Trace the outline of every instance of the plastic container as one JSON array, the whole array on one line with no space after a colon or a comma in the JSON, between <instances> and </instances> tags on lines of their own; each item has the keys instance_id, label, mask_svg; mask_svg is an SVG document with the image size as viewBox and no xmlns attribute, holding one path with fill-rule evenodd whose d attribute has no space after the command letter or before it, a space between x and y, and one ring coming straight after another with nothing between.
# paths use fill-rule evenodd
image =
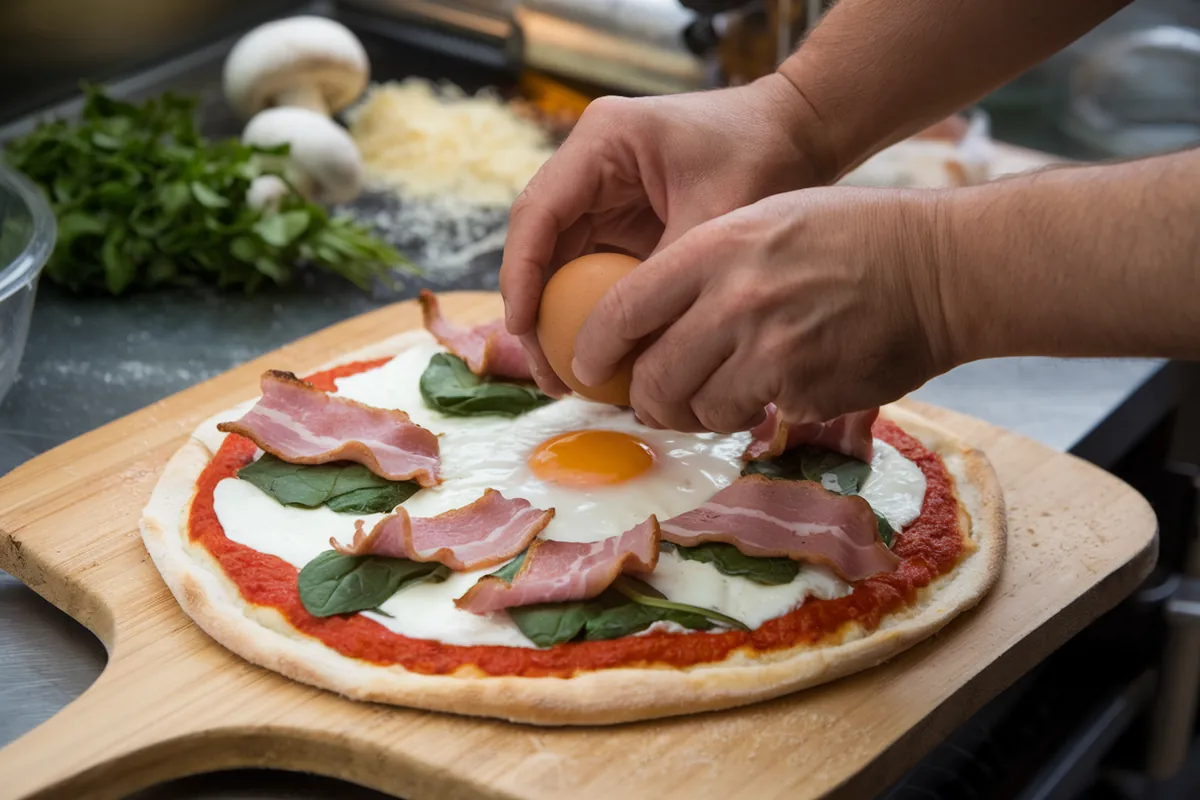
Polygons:
<instances>
[{"instance_id":1,"label":"plastic container","mask_svg":"<svg viewBox=\"0 0 1200 800\"><path fill-rule=\"evenodd\" d=\"M22 175L0 165L0 401L15 381L18 367L24 350L39 274L52 252L56 236L55 218L46 200L38 188Z\"/></svg>"}]
</instances>

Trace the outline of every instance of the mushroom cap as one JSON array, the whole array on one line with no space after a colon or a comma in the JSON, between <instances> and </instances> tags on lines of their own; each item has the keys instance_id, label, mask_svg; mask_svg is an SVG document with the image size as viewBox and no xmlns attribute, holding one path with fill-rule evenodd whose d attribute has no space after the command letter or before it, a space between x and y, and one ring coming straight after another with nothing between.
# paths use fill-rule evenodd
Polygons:
<instances>
[{"instance_id":1,"label":"mushroom cap","mask_svg":"<svg viewBox=\"0 0 1200 800\"><path fill-rule=\"evenodd\" d=\"M251 31L238 41L224 63L224 93L234 109L246 119L275 103L275 97L291 90L313 87L323 95L331 112L337 112L351 103L365 91L369 76L369 62L364 48L355 35L343 25L330 19L316 16L297 16L266 23Z\"/></svg>"},{"instance_id":2,"label":"mushroom cap","mask_svg":"<svg viewBox=\"0 0 1200 800\"><path fill-rule=\"evenodd\" d=\"M282 201L292 190L284 180L275 174L266 174L256 177L251 183L246 194L246 202L251 208L273 212L277 211Z\"/></svg>"},{"instance_id":3,"label":"mushroom cap","mask_svg":"<svg viewBox=\"0 0 1200 800\"><path fill-rule=\"evenodd\" d=\"M269 147L290 144L289 164L297 187L313 200L331 204L347 202L357 196L362 189L364 178L362 159L354 142L346 130L327 117L308 109L288 107L280 107L260 111L246 126L241 139L247 144Z\"/></svg>"}]
</instances>

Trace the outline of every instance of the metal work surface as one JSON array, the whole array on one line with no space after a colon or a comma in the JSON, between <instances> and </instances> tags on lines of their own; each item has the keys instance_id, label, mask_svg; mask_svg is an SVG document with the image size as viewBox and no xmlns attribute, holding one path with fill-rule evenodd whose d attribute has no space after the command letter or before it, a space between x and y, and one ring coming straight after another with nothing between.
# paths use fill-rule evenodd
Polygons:
<instances>
[{"instance_id":1,"label":"metal work surface","mask_svg":"<svg viewBox=\"0 0 1200 800\"><path fill-rule=\"evenodd\" d=\"M71 297L47 283L41 286L20 379L0 407L0 475L38 453L332 323L414 294L422 284L435 289L496 289L499 252L484 253L452 277L411 279L399 289L370 295L323 275L308 275L294 287L249 297L210 290L145 294L116 299ZM1019 432L1061 451L1074 451L1132 408L1129 401L1138 398L1138 425L1145 427L1160 419L1177 399L1172 385L1162 379L1164 364L1150 361L1056 361L1041 359L1010 359L969 365L931 382L914 396ZM104 650L90 634L9 576L0 573L0 675L0 747L43 721L85 689L104 667ZM377 797L381 795L337 782L260 772L240 772L233 775L194 779L147 793L143 797ZM387 47L377 41L370 47L377 78L402 77L410 72L450 78L469 86L498 73L477 68L465 70L451 59L394 47L390 59L380 55ZM171 77L170 88L205 92L206 127L215 134L234 134L233 122L222 114L213 84L222 51L218 48L194 70ZM143 80L136 94L148 95L167 86Z\"/></svg>"}]
</instances>

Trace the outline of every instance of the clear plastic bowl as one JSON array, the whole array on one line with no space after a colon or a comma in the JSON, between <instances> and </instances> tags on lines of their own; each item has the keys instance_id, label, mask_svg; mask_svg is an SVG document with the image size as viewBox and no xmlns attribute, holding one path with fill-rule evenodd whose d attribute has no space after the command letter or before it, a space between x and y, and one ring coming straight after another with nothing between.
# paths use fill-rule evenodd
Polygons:
<instances>
[{"instance_id":1,"label":"clear plastic bowl","mask_svg":"<svg viewBox=\"0 0 1200 800\"><path fill-rule=\"evenodd\" d=\"M53 249L56 236L55 218L45 198L37 187L22 175L0 165L0 401L14 383L26 342L38 277Z\"/></svg>"}]
</instances>

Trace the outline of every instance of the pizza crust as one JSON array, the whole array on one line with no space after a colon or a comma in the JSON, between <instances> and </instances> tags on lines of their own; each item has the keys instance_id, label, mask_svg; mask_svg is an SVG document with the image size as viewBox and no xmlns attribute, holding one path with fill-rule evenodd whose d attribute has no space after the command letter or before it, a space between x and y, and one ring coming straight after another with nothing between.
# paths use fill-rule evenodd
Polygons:
<instances>
[{"instance_id":1,"label":"pizza crust","mask_svg":"<svg viewBox=\"0 0 1200 800\"><path fill-rule=\"evenodd\" d=\"M1005 556L1006 522L1002 492L993 469L982 454L919 415L891 405L883 413L941 457L955 482L960 503L960 522L969 530L972 548L952 571L920 591L917 602L899 614L889 616L871 633L848 625L840 639L752 656L739 651L723 661L686 667L634 667L582 672L570 678L490 676L464 668L452 675L428 675L346 657L292 628L275 609L248 604L206 551L188 541L187 521L198 478L219 445L203 425L169 461L141 518L141 532L148 552L181 607L213 640L249 661L293 679L355 699L542 725L611 724L728 708L774 698L878 665L938 631L958 614L974 606L995 583ZM341 358L338 364L395 354L428 336L417 330Z\"/></svg>"}]
</instances>

